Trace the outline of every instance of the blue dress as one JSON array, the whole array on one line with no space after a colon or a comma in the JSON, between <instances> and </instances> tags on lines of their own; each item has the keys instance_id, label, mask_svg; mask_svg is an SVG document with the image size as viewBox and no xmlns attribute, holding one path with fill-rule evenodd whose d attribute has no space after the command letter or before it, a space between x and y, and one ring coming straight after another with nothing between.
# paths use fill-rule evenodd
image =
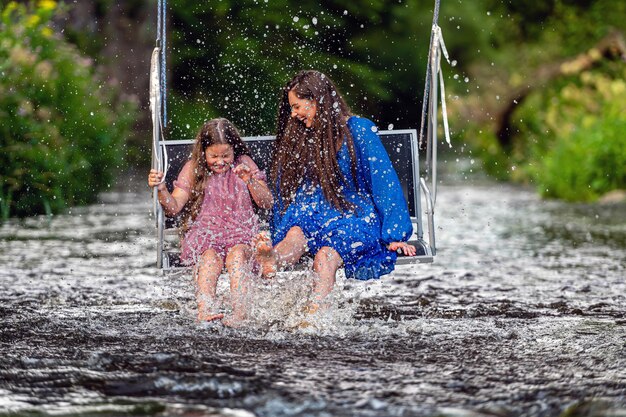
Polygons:
<instances>
[{"instance_id":1,"label":"blue dress","mask_svg":"<svg viewBox=\"0 0 626 417\"><path fill-rule=\"evenodd\" d=\"M321 188L308 185L301 186L292 202L283 214L280 193L275 193L275 201L270 225L273 242L282 241L291 227L299 226L307 239L309 252L314 255L325 245L336 250L343 259L346 277L362 280L376 279L393 271L397 257L396 253L387 249L386 245L394 241L408 241L413 230L404 196L396 173L377 133L375 125L369 119L353 116L346 122L353 137L357 162L357 189L352 174L349 151L345 142L337 154L339 167L346 181L343 192L346 199L354 204L355 210L343 212L335 208L325 199Z\"/></svg>"}]
</instances>

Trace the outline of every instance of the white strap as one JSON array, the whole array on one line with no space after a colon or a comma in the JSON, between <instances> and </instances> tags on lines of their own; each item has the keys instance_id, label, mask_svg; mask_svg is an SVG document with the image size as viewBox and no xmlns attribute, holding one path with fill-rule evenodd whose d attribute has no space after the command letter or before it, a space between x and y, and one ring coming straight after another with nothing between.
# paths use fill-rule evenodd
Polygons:
<instances>
[{"instance_id":1,"label":"white strap","mask_svg":"<svg viewBox=\"0 0 626 417\"><path fill-rule=\"evenodd\" d=\"M163 150L163 164L162 162L163 168L163 174L164 172L163 178L160 183L162 183L165 181L169 167L167 148L167 147L164 141L165 140L161 141L161 146ZM162 136L161 139L165 139ZM161 131L162 133L162 128Z\"/></svg>"},{"instance_id":2,"label":"white strap","mask_svg":"<svg viewBox=\"0 0 626 417\"><path fill-rule=\"evenodd\" d=\"M444 80L440 60L441 54L437 54L437 71L439 74L440 88L441 106L445 137L447 144L452 148L450 136L446 102ZM450 60L443 38L442 32L440 27L435 24L433 28L435 35L435 49L437 46L449 64L450 64Z\"/></svg>"},{"instance_id":3,"label":"white strap","mask_svg":"<svg viewBox=\"0 0 626 417\"><path fill-rule=\"evenodd\" d=\"M153 151L156 158L156 170L164 172L163 178L159 184L164 182L167 174L168 166L168 159L166 146L163 142L163 130L161 114L161 102L162 98L160 85L161 81L160 62L159 63L160 49L155 47L151 58L150 79L150 106L153 123ZM162 153L160 153L159 144L162 149Z\"/></svg>"}]
</instances>

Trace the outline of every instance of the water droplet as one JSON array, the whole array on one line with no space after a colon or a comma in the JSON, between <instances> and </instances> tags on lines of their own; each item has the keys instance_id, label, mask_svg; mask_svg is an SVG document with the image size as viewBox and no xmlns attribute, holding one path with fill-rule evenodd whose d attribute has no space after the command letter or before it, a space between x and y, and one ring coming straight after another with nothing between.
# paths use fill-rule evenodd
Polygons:
<instances>
[{"instance_id":1,"label":"water droplet","mask_svg":"<svg viewBox=\"0 0 626 417\"><path fill-rule=\"evenodd\" d=\"M188 124L186 124L186 128L189 129L190 129L190 125Z\"/></svg>"},{"instance_id":2,"label":"water droplet","mask_svg":"<svg viewBox=\"0 0 626 417\"><path fill-rule=\"evenodd\" d=\"M469 82L469 78L467 77L465 77L464 80L464 82L468 83Z\"/></svg>"},{"instance_id":3,"label":"water droplet","mask_svg":"<svg viewBox=\"0 0 626 417\"><path fill-rule=\"evenodd\" d=\"M348 13L347 9L346 11L345 9L343 12L343 15L347 15Z\"/></svg>"},{"instance_id":4,"label":"water droplet","mask_svg":"<svg viewBox=\"0 0 626 417\"><path fill-rule=\"evenodd\" d=\"M389 124L387 128L387 130L393 130L394 126L393 124Z\"/></svg>"},{"instance_id":5,"label":"water droplet","mask_svg":"<svg viewBox=\"0 0 626 417\"><path fill-rule=\"evenodd\" d=\"M299 21L299 17L298 16L294 16L293 19L294 22L298 22Z\"/></svg>"},{"instance_id":6,"label":"water droplet","mask_svg":"<svg viewBox=\"0 0 626 417\"><path fill-rule=\"evenodd\" d=\"M459 75L457 74L456 74L452 77L456 80L460 79L459 78Z\"/></svg>"},{"instance_id":7,"label":"water droplet","mask_svg":"<svg viewBox=\"0 0 626 417\"><path fill-rule=\"evenodd\" d=\"M452 60L450 64L451 64L452 67L455 67L457 64L457 60Z\"/></svg>"},{"instance_id":8,"label":"water droplet","mask_svg":"<svg viewBox=\"0 0 626 417\"><path fill-rule=\"evenodd\" d=\"M317 25L318 21L316 17L313 17L312 20L313 25Z\"/></svg>"},{"instance_id":9,"label":"water droplet","mask_svg":"<svg viewBox=\"0 0 626 417\"><path fill-rule=\"evenodd\" d=\"M378 132L378 130L377 126L372 126L371 129L372 132Z\"/></svg>"}]
</instances>

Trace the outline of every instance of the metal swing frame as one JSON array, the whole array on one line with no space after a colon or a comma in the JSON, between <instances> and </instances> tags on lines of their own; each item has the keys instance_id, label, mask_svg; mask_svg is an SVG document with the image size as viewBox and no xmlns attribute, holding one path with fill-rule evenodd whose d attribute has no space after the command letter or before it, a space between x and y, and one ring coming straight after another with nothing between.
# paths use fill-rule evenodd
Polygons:
<instances>
[{"instance_id":1,"label":"metal swing frame","mask_svg":"<svg viewBox=\"0 0 626 417\"><path fill-rule=\"evenodd\" d=\"M436 254L435 229L434 216L437 186L437 135L438 95L440 94L445 136L450 144L446 112L444 87L440 63L442 54L449 60L438 23L440 0L436 0L435 5L428 57L419 138L415 129L404 130L378 131L379 135L388 152L397 171L402 170L405 162L410 163L410 171L406 181L401 179L415 228L416 239L409 241L418 248L418 256L413 257L399 256L396 264L432 263ZM158 0L157 37L151 59L150 78L150 105L153 126L152 145L152 168L166 172L165 182L171 184L180 167L173 166L174 174L167 176L168 166L175 161L168 156L168 151L175 153L177 148L185 150L191 147L193 140L165 140L164 131L167 126L166 32L167 10L166 0ZM175 226L171 220L166 218L164 211L158 201L156 186L153 191L153 211L156 219L157 239L157 268L170 269L178 266L176 253L166 251L164 246L165 230ZM273 140L274 136L257 136L243 138L254 154L256 148L262 149L259 156L270 157L267 144ZM410 149L410 155L407 161L393 161L392 150L399 142L400 147L407 144ZM420 175L419 148L426 146L424 177ZM427 215L428 241L424 240L422 214ZM422 196L425 203L425 209L422 213ZM431 186L426 182L431 179ZM407 185L413 190L406 190Z\"/></svg>"}]
</instances>

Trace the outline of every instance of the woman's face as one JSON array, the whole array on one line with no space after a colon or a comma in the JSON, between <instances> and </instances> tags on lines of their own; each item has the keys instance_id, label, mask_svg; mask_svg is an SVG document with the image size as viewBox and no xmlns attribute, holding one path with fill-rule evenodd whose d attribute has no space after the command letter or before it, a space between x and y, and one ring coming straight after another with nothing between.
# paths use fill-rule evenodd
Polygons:
<instances>
[{"instance_id":1,"label":"woman's face","mask_svg":"<svg viewBox=\"0 0 626 417\"><path fill-rule=\"evenodd\" d=\"M210 170L214 173L223 173L229 170L234 161L234 152L232 147L227 144L215 144L207 147L205 150L206 161Z\"/></svg>"},{"instance_id":2,"label":"woman's face","mask_svg":"<svg viewBox=\"0 0 626 417\"><path fill-rule=\"evenodd\" d=\"M292 89L288 94L288 98L291 111L291 117L296 118L305 124L308 129L312 126L314 118L316 114L316 105L315 101L306 99L302 99L298 98L295 92Z\"/></svg>"}]
</instances>

